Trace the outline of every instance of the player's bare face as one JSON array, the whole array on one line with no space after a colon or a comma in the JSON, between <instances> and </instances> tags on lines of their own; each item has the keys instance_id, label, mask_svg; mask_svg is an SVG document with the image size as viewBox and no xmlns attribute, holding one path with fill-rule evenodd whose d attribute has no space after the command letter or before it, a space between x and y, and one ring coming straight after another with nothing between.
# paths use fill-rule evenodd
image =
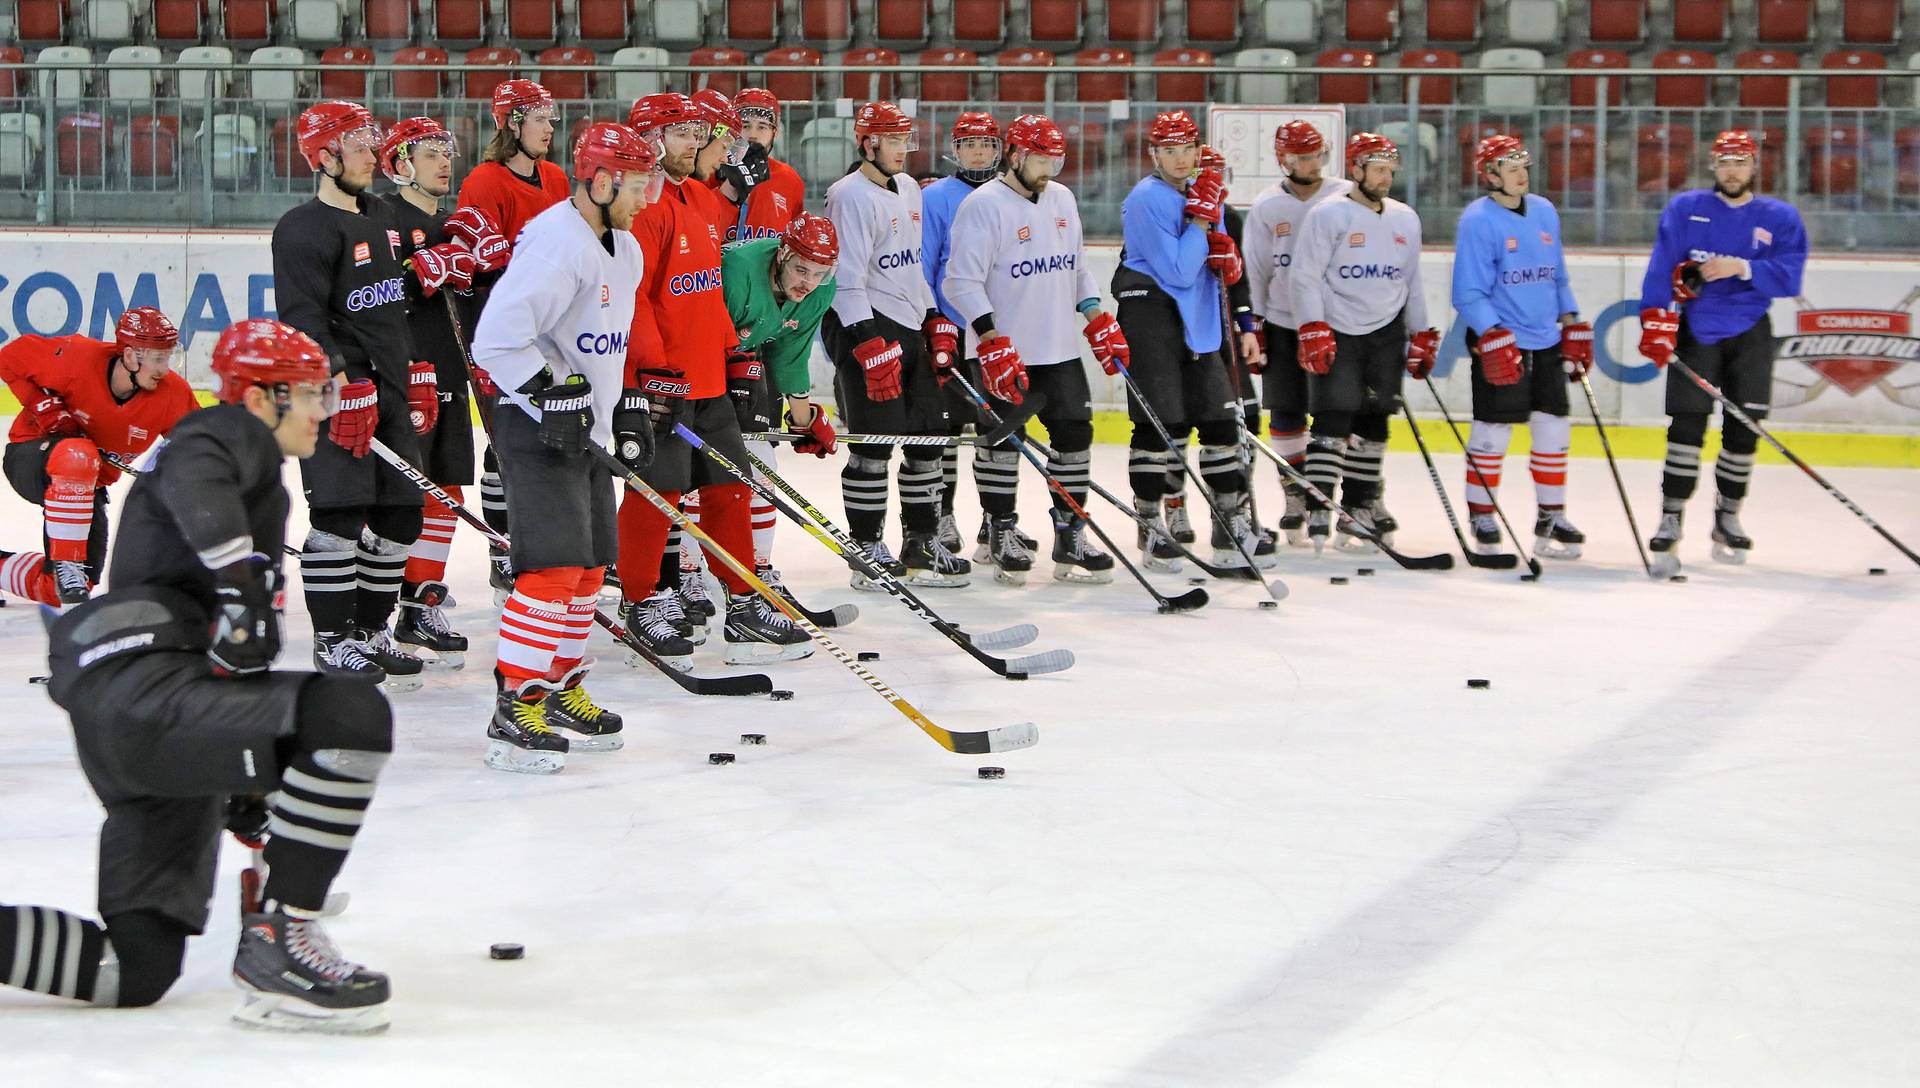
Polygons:
<instances>
[{"instance_id":1,"label":"player's bare face","mask_svg":"<svg viewBox=\"0 0 1920 1088\"><path fill-rule=\"evenodd\" d=\"M914 144L912 134L890 133L867 137L875 167L889 177L904 170L907 157Z\"/></svg>"},{"instance_id":2,"label":"player's bare face","mask_svg":"<svg viewBox=\"0 0 1920 1088\"><path fill-rule=\"evenodd\" d=\"M125 363L134 385L140 390L150 392L157 389L171 367L173 352L167 349L153 348L129 348L124 354Z\"/></svg>"},{"instance_id":3,"label":"player's bare face","mask_svg":"<svg viewBox=\"0 0 1920 1088\"><path fill-rule=\"evenodd\" d=\"M273 392L262 386L250 387L244 397L243 404L250 412L273 428L273 434L283 455L302 459L312 456L316 449L321 427L337 403L337 386L325 386L309 383L286 386L284 399L277 399Z\"/></svg>"},{"instance_id":4,"label":"player's bare face","mask_svg":"<svg viewBox=\"0 0 1920 1088\"><path fill-rule=\"evenodd\" d=\"M1013 171L1015 177L1028 192L1036 196L1044 191L1049 181L1056 177L1063 163L1059 157L1043 155L1027 151Z\"/></svg>"},{"instance_id":5,"label":"player's bare face","mask_svg":"<svg viewBox=\"0 0 1920 1088\"><path fill-rule=\"evenodd\" d=\"M1754 160L1741 157L1720 159L1714 164L1715 187L1718 192L1727 197L1737 199L1751 191L1756 170Z\"/></svg>"},{"instance_id":6,"label":"player's bare face","mask_svg":"<svg viewBox=\"0 0 1920 1088\"><path fill-rule=\"evenodd\" d=\"M1496 184L1500 191L1510 196L1522 196L1528 193L1530 188L1530 171L1528 166L1510 161L1495 163L1492 171Z\"/></svg>"},{"instance_id":7,"label":"player's bare face","mask_svg":"<svg viewBox=\"0 0 1920 1088\"><path fill-rule=\"evenodd\" d=\"M818 265L797 256L793 256L784 261L780 268L779 289L789 302L799 302L806 298L832 274L833 267Z\"/></svg>"},{"instance_id":8,"label":"player's bare face","mask_svg":"<svg viewBox=\"0 0 1920 1088\"><path fill-rule=\"evenodd\" d=\"M1156 173L1164 180L1177 186L1183 185L1194 173L1198 157L1198 144L1188 144L1152 148L1151 153Z\"/></svg>"},{"instance_id":9,"label":"player's bare face","mask_svg":"<svg viewBox=\"0 0 1920 1088\"><path fill-rule=\"evenodd\" d=\"M453 159L446 144L422 142L414 146L409 157L416 185L427 194L436 198L445 196L450 191L453 168Z\"/></svg>"},{"instance_id":10,"label":"player's bare face","mask_svg":"<svg viewBox=\"0 0 1920 1088\"><path fill-rule=\"evenodd\" d=\"M777 134L777 127L772 121L760 116L743 116L741 132L747 140L769 150Z\"/></svg>"},{"instance_id":11,"label":"player's bare face","mask_svg":"<svg viewBox=\"0 0 1920 1088\"><path fill-rule=\"evenodd\" d=\"M1292 182L1301 186L1311 186L1321 182L1325 161L1325 152L1318 152L1311 154L1290 154L1282 157L1281 164Z\"/></svg>"},{"instance_id":12,"label":"player's bare face","mask_svg":"<svg viewBox=\"0 0 1920 1088\"><path fill-rule=\"evenodd\" d=\"M377 157L374 147L365 140L356 138L359 134L352 134L341 142L334 183L341 190L349 194L356 194L363 191L372 183Z\"/></svg>"},{"instance_id":13,"label":"player's bare face","mask_svg":"<svg viewBox=\"0 0 1920 1088\"><path fill-rule=\"evenodd\" d=\"M706 127L703 123L687 122L668 126L661 130L661 139L664 150L662 163L667 174L677 182L694 175L699 151L708 143Z\"/></svg>"},{"instance_id":14,"label":"player's bare face","mask_svg":"<svg viewBox=\"0 0 1920 1088\"><path fill-rule=\"evenodd\" d=\"M607 210L608 223L612 229L624 231L630 229L637 213L649 203L651 194L657 194L658 190L650 179L659 176L656 171L645 175L628 175L624 177L620 189ZM607 183L612 184L609 175Z\"/></svg>"},{"instance_id":15,"label":"player's bare face","mask_svg":"<svg viewBox=\"0 0 1920 1088\"><path fill-rule=\"evenodd\" d=\"M1395 167L1386 163L1375 161L1366 163L1356 172L1355 183L1360 192L1370 201L1377 204L1383 202L1391 191L1395 171Z\"/></svg>"},{"instance_id":16,"label":"player's bare face","mask_svg":"<svg viewBox=\"0 0 1920 1088\"><path fill-rule=\"evenodd\" d=\"M524 112L518 135L520 144L527 154L537 159L549 155L558 118L554 111L549 109L535 109Z\"/></svg>"}]
</instances>

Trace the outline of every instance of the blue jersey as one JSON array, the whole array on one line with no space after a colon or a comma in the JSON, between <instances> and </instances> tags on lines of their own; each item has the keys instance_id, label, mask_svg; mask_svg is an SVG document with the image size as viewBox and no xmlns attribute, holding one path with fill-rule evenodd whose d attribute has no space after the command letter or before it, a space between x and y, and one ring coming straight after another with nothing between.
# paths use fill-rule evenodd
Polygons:
<instances>
[{"instance_id":1,"label":"blue jersey","mask_svg":"<svg viewBox=\"0 0 1920 1088\"><path fill-rule=\"evenodd\" d=\"M1547 199L1528 194L1519 210L1508 209L1487 195L1471 203L1462 214L1457 231L1452 283L1452 306L1476 336L1498 325L1512 331L1518 348L1535 351L1560 344L1559 316L1578 311L1568 278L1557 211Z\"/></svg>"},{"instance_id":2,"label":"blue jersey","mask_svg":"<svg viewBox=\"0 0 1920 1088\"><path fill-rule=\"evenodd\" d=\"M934 295L936 305L942 314L957 325L965 325L955 307L948 301L943 290L949 247L949 236L952 222L960 204L978 187L955 175L940 179L922 191L922 228L923 272Z\"/></svg>"},{"instance_id":3,"label":"blue jersey","mask_svg":"<svg viewBox=\"0 0 1920 1088\"><path fill-rule=\"evenodd\" d=\"M1799 296L1809 246L1799 214L1790 204L1760 195L1739 206L1730 206L1711 188L1681 193L1670 202L1662 214L1642 288L1641 308L1673 308L1672 273L1675 266L1687 260L1703 262L1722 256L1747 261L1749 276L1725 278L1706 284L1698 298L1684 305L1689 334L1700 343L1716 343L1746 331L1765 317L1774 298Z\"/></svg>"},{"instance_id":4,"label":"blue jersey","mask_svg":"<svg viewBox=\"0 0 1920 1088\"><path fill-rule=\"evenodd\" d=\"M1222 346L1222 318L1220 284L1206 263L1208 244L1205 230L1189 222L1185 211L1186 193L1155 175L1150 175L1139 182L1122 203L1124 266L1151 277L1176 303L1187 348L1199 355L1216 351Z\"/></svg>"}]
</instances>

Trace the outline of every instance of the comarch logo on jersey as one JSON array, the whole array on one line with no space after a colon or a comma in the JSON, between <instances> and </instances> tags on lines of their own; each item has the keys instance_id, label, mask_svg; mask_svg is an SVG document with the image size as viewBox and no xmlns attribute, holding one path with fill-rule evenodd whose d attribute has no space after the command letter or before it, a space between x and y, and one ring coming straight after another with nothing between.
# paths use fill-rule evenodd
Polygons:
<instances>
[{"instance_id":1,"label":"comarch logo on jersey","mask_svg":"<svg viewBox=\"0 0 1920 1088\"><path fill-rule=\"evenodd\" d=\"M1337 268L1337 275L1343 279L1358 280L1371 279L1400 280L1406 275L1404 268L1394 265L1366 264L1364 265L1342 265Z\"/></svg>"},{"instance_id":2,"label":"comarch logo on jersey","mask_svg":"<svg viewBox=\"0 0 1920 1088\"><path fill-rule=\"evenodd\" d=\"M677 296L716 290L721 288L720 269L714 268L690 273L678 274L670 278L668 285L670 293Z\"/></svg>"},{"instance_id":3,"label":"comarch logo on jersey","mask_svg":"<svg viewBox=\"0 0 1920 1088\"><path fill-rule=\"evenodd\" d=\"M1026 259L1015 262L1009 268L1009 277L1016 279L1063 271L1074 271L1077 267L1077 259L1075 254L1057 254L1052 256Z\"/></svg>"},{"instance_id":4,"label":"comarch logo on jersey","mask_svg":"<svg viewBox=\"0 0 1920 1088\"><path fill-rule=\"evenodd\" d=\"M575 344L576 351L583 355L603 355L624 354L626 343L626 333L617 331L600 333L582 332L576 337Z\"/></svg>"},{"instance_id":5,"label":"comarch logo on jersey","mask_svg":"<svg viewBox=\"0 0 1920 1088\"><path fill-rule=\"evenodd\" d=\"M892 269L908 267L919 263L920 256L918 252L907 250L881 254L876 261L877 266L882 269Z\"/></svg>"},{"instance_id":6,"label":"comarch logo on jersey","mask_svg":"<svg viewBox=\"0 0 1920 1088\"><path fill-rule=\"evenodd\" d=\"M1510 285L1555 282L1558 278L1558 269L1554 266L1538 266L1530 268L1515 269L1503 271L1500 276L1501 282Z\"/></svg>"},{"instance_id":7,"label":"comarch logo on jersey","mask_svg":"<svg viewBox=\"0 0 1920 1088\"><path fill-rule=\"evenodd\" d=\"M358 311L398 302L405 301L404 277L393 277L350 292L346 299L346 306L349 311Z\"/></svg>"}]
</instances>

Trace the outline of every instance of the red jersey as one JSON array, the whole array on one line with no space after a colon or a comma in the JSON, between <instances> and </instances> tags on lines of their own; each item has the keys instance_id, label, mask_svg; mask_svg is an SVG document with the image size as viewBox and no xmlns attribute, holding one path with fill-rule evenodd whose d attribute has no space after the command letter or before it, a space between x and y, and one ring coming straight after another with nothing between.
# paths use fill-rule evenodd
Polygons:
<instances>
[{"instance_id":1,"label":"red jersey","mask_svg":"<svg viewBox=\"0 0 1920 1088\"><path fill-rule=\"evenodd\" d=\"M53 338L26 334L0 347L0 377L25 406L51 393L58 395L81 423L86 437L102 450L129 461L137 457L199 405L183 376L169 371L153 391L138 391L124 403L116 400L109 389L108 374L120 352L116 344L77 335ZM33 441L45 437L31 414L23 411L16 417L8 436L9 443ZM118 478L119 471L103 461L100 482L107 485Z\"/></svg>"},{"instance_id":2,"label":"red jersey","mask_svg":"<svg viewBox=\"0 0 1920 1088\"><path fill-rule=\"evenodd\" d=\"M515 174L504 165L490 161L478 164L465 179L460 189L457 205L461 207L473 206L489 213L500 226L502 236L512 243L529 220L552 205L570 198L571 190L564 171L555 164L542 159L535 162L538 187Z\"/></svg>"},{"instance_id":3,"label":"red jersey","mask_svg":"<svg viewBox=\"0 0 1920 1088\"><path fill-rule=\"evenodd\" d=\"M754 187L749 193L744 234L740 231L739 208L721 196L718 202L726 213L722 236L725 243L780 235L794 216L804 210L805 185L799 174L788 163L775 159L769 159L770 175L768 181ZM721 182L717 177L708 183L716 191Z\"/></svg>"},{"instance_id":4,"label":"red jersey","mask_svg":"<svg viewBox=\"0 0 1920 1088\"><path fill-rule=\"evenodd\" d=\"M728 203L693 178L677 185L669 179L658 201L641 210L630 228L641 246L644 267L627 348L629 383L639 368L662 367L683 371L691 386L689 399L705 399L726 394L725 356L739 341L721 289L718 221Z\"/></svg>"}]
</instances>

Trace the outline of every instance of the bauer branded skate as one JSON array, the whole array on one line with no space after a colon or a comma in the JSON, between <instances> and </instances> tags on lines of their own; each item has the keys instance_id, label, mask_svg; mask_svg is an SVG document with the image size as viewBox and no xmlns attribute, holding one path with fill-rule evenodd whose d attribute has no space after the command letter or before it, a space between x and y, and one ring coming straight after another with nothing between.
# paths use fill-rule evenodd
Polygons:
<instances>
[{"instance_id":1,"label":"bauer branded skate","mask_svg":"<svg viewBox=\"0 0 1920 1088\"><path fill-rule=\"evenodd\" d=\"M1543 510L1538 511L1534 527L1535 544L1533 551L1536 556L1566 559L1575 559L1580 557L1585 540L1584 534L1573 525L1561 509Z\"/></svg>"},{"instance_id":2,"label":"bauer branded skate","mask_svg":"<svg viewBox=\"0 0 1920 1088\"><path fill-rule=\"evenodd\" d=\"M233 1019L244 1025L272 1030L342 1034L365 1034L384 1030L389 1024L390 985L387 976L345 959L317 920L294 917L281 910L242 914L242 926L232 974L245 996Z\"/></svg>"}]
</instances>

